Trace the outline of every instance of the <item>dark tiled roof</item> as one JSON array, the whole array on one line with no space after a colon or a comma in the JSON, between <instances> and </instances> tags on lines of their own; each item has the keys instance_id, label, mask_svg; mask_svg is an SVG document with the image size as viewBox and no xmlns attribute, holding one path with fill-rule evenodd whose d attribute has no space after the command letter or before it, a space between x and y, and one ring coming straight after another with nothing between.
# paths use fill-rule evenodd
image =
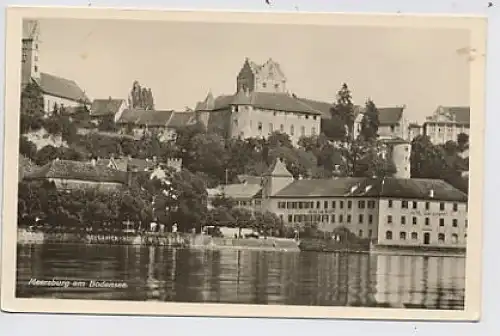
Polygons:
<instances>
[{"instance_id":1,"label":"dark tiled roof","mask_svg":"<svg viewBox=\"0 0 500 336\"><path fill-rule=\"evenodd\" d=\"M326 119L330 119L331 117L331 110L332 104L330 103L319 101L303 98L297 98L301 101L312 108L313 109L320 112L322 116L322 118Z\"/></svg>"},{"instance_id":2,"label":"dark tiled roof","mask_svg":"<svg viewBox=\"0 0 500 336\"><path fill-rule=\"evenodd\" d=\"M455 122L463 124L470 124L470 107L465 107L455 106L453 107L442 107L446 114L447 113L448 113L454 118Z\"/></svg>"},{"instance_id":3,"label":"dark tiled roof","mask_svg":"<svg viewBox=\"0 0 500 336\"><path fill-rule=\"evenodd\" d=\"M126 173L108 167L87 162L64 160L54 160L37 170L25 176L26 179L45 179L49 178L62 179L69 179L86 181L118 183L126 184Z\"/></svg>"},{"instance_id":4,"label":"dark tiled roof","mask_svg":"<svg viewBox=\"0 0 500 336\"><path fill-rule=\"evenodd\" d=\"M322 197L373 197L434 200L439 201L451 201L466 202L468 199L466 194L447 183L441 180L429 179L410 179L388 178L337 178L335 179L301 180L292 183L280 191L273 197L277 198ZM434 193L433 197L430 197L432 189Z\"/></svg>"},{"instance_id":5,"label":"dark tiled roof","mask_svg":"<svg viewBox=\"0 0 500 336\"><path fill-rule=\"evenodd\" d=\"M315 109L301 100L286 93L255 92L251 92L247 95L241 91L236 94L229 96L225 95L217 97L214 102L214 106L211 110L205 101L197 104L196 111L214 111L224 109L228 109L230 105L250 105L256 108L278 111L296 112L299 113L315 115L320 115L323 113Z\"/></svg>"},{"instance_id":6,"label":"dark tiled roof","mask_svg":"<svg viewBox=\"0 0 500 336\"><path fill-rule=\"evenodd\" d=\"M151 127L156 127L167 126L172 116L173 111L150 110L147 110L140 114L139 119L134 123L137 125L141 125Z\"/></svg>"},{"instance_id":7,"label":"dark tiled roof","mask_svg":"<svg viewBox=\"0 0 500 336\"><path fill-rule=\"evenodd\" d=\"M195 112L175 112L172 117L168 125L170 127L175 128L182 127L187 125L192 121L195 116Z\"/></svg>"},{"instance_id":8,"label":"dark tiled roof","mask_svg":"<svg viewBox=\"0 0 500 336\"><path fill-rule=\"evenodd\" d=\"M92 104L90 111L90 116L100 116L115 115L119 110L122 105L125 101L122 99L114 99L108 98L110 99L95 99Z\"/></svg>"},{"instance_id":9,"label":"dark tiled roof","mask_svg":"<svg viewBox=\"0 0 500 336\"><path fill-rule=\"evenodd\" d=\"M89 100L85 93L78 85L75 81L59 77L49 74L45 73L41 73L40 81L38 83L41 89L44 93L74 101L80 102L84 102L88 103Z\"/></svg>"},{"instance_id":10,"label":"dark tiled roof","mask_svg":"<svg viewBox=\"0 0 500 336\"><path fill-rule=\"evenodd\" d=\"M379 112L379 121L380 125L388 125L395 124L399 123L402 117L404 108L402 107L381 107L383 108L378 108Z\"/></svg>"},{"instance_id":11,"label":"dark tiled roof","mask_svg":"<svg viewBox=\"0 0 500 336\"><path fill-rule=\"evenodd\" d=\"M137 109L125 109L122 113L120 117L117 121L117 124L127 124L132 123L130 124L136 123L139 119L142 113L146 112L145 110Z\"/></svg>"}]
</instances>

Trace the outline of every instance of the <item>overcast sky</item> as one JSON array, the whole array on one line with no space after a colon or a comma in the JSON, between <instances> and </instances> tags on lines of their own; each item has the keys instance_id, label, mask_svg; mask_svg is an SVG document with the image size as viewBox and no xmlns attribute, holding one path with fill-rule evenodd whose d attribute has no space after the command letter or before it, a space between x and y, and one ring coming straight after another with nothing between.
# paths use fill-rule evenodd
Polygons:
<instances>
[{"instance_id":1,"label":"overcast sky","mask_svg":"<svg viewBox=\"0 0 500 336\"><path fill-rule=\"evenodd\" d=\"M439 105L469 105L469 69L466 58L457 54L457 50L470 45L468 32L463 30L362 27L351 27L201 23L131 21L119 20L91 20L41 19L40 71L75 80L92 99L110 97L127 98L134 80L152 89L157 109L183 109L187 106L193 108L196 102L203 99L210 89L214 95L235 93L236 77L246 57L261 64L271 57L280 64L287 77L289 90L301 97L333 102L342 82L349 83L355 104L363 104L369 96L379 107L407 104L407 117L414 121L421 121Z\"/></svg>"}]
</instances>

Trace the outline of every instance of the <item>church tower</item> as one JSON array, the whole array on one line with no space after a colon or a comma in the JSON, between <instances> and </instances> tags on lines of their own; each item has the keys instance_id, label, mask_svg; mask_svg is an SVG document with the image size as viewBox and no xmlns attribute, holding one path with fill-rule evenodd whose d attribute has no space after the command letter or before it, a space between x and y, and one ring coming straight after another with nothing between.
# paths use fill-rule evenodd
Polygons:
<instances>
[{"instance_id":1,"label":"church tower","mask_svg":"<svg viewBox=\"0 0 500 336\"><path fill-rule=\"evenodd\" d=\"M40 80L39 57L40 31L39 24L36 20L24 20L23 23L22 55L22 65L21 84L23 88L33 80L38 81Z\"/></svg>"}]
</instances>

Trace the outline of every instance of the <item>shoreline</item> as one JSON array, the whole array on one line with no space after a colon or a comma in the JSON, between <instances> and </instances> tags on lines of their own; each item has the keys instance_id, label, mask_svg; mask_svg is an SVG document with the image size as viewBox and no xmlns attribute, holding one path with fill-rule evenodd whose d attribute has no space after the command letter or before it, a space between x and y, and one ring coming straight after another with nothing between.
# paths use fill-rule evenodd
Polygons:
<instances>
[{"instance_id":1,"label":"shoreline","mask_svg":"<svg viewBox=\"0 0 500 336\"><path fill-rule=\"evenodd\" d=\"M187 248L198 250L236 250L274 252L291 252L342 253L349 253L379 255L431 256L436 257L466 257L466 248L442 247L404 246L383 246L379 245L363 246L356 244L352 246L345 245L335 246L329 246L321 244L321 246L311 246L310 242L304 241L298 242L292 239L271 237L258 239L252 238L244 238L214 237L196 234L174 233L148 233L120 236L96 234L50 233L34 232L18 229L17 244L21 245L42 244L67 244L102 245L152 246Z\"/></svg>"}]
</instances>

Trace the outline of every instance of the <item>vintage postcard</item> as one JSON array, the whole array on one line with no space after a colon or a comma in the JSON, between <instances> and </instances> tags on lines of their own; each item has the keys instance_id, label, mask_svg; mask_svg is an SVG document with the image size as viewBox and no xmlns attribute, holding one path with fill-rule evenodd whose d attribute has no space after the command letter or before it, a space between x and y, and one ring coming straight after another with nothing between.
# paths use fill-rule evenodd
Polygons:
<instances>
[{"instance_id":1,"label":"vintage postcard","mask_svg":"<svg viewBox=\"0 0 500 336\"><path fill-rule=\"evenodd\" d=\"M158 11L76 8L8 8L7 33L1 301L3 310L15 312L378 319L476 320L480 318L485 70L486 18L478 17L304 13L266 13L195 11Z\"/></svg>"}]
</instances>

